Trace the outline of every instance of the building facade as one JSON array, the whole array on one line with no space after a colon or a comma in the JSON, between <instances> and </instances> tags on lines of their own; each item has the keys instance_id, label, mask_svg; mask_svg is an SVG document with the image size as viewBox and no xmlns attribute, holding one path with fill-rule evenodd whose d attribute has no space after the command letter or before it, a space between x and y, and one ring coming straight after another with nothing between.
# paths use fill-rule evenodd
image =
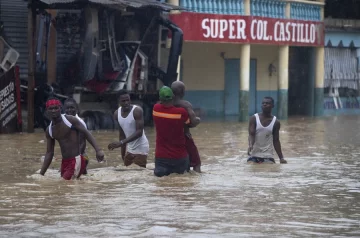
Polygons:
<instances>
[{"instance_id":1,"label":"building facade","mask_svg":"<svg viewBox=\"0 0 360 238\"><path fill-rule=\"evenodd\" d=\"M324 108L324 115L341 115L345 114L349 115L354 114L360 114L359 96L360 68L360 20L338 19L325 19L325 27L326 31L325 36L325 78L324 85L325 89Z\"/></svg>"},{"instance_id":2,"label":"building facade","mask_svg":"<svg viewBox=\"0 0 360 238\"><path fill-rule=\"evenodd\" d=\"M203 117L226 116L236 116L241 121L247 121L249 116L261 110L261 101L264 96L272 96L275 101L275 114L281 119L287 119L289 115L301 115L318 116L323 115L324 107L324 25L323 21L324 1L270 0L168 0L169 3L182 6L186 10L181 12L173 12L169 17L176 24L181 27L184 33L184 42L181 60L179 79L186 84L186 97L200 113Z\"/></svg>"}]
</instances>

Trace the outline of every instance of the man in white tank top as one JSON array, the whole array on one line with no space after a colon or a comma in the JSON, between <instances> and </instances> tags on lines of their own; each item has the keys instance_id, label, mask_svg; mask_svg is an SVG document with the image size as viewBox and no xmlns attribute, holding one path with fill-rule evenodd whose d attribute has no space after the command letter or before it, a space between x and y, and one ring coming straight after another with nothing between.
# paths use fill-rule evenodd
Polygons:
<instances>
[{"instance_id":1,"label":"man in white tank top","mask_svg":"<svg viewBox=\"0 0 360 238\"><path fill-rule=\"evenodd\" d=\"M130 95L126 90L121 90L119 93L119 101L120 107L116 110L114 114L114 118L119 124L119 142L113 142L108 145L108 149L111 150L121 147L121 155L125 166L128 166L134 163L139 166L146 168L147 158L149 151L149 143L146 137L144 130L144 122L143 111L141 107L131 104Z\"/></svg>"},{"instance_id":2,"label":"man in white tank top","mask_svg":"<svg viewBox=\"0 0 360 238\"><path fill-rule=\"evenodd\" d=\"M275 163L273 150L274 148L279 157L281 163L288 163L283 157L280 140L279 141L280 122L272 114L272 110L274 106L274 102L273 98L269 97L265 97L262 102L262 113L257 113L250 118L249 125L249 144L248 153L251 157L246 162L253 163Z\"/></svg>"}]
</instances>

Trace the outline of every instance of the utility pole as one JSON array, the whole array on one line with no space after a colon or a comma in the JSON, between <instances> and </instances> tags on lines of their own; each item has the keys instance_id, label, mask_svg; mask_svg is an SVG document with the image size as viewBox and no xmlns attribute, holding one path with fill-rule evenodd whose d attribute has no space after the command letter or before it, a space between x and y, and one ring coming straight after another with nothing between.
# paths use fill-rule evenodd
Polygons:
<instances>
[{"instance_id":1,"label":"utility pole","mask_svg":"<svg viewBox=\"0 0 360 238\"><path fill-rule=\"evenodd\" d=\"M29 133L33 133L34 131L34 101L35 79L35 43L36 19L36 14L35 9L33 4L34 2L33 0L29 0L28 9L28 47L29 51L28 64L28 74L27 107L28 114L27 117L28 125L27 132Z\"/></svg>"}]
</instances>

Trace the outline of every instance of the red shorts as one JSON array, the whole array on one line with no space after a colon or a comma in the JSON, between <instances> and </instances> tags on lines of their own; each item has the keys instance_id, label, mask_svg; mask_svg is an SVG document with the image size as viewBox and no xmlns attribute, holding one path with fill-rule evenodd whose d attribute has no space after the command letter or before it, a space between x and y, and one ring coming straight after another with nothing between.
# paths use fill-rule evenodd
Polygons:
<instances>
[{"instance_id":1,"label":"red shorts","mask_svg":"<svg viewBox=\"0 0 360 238\"><path fill-rule=\"evenodd\" d=\"M62 159L61 170L61 177L65 179L65 180L69 180L73 179L78 178L84 173L86 166L85 158L81 155L79 155L74 158L66 159Z\"/></svg>"},{"instance_id":2,"label":"red shorts","mask_svg":"<svg viewBox=\"0 0 360 238\"><path fill-rule=\"evenodd\" d=\"M198 165L201 165L201 162L197 147L196 146L193 139L192 139L191 135L187 135L185 136L186 140L186 144L185 144L187 152L189 156L190 163L190 167L194 167Z\"/></svg>"}]
</instances>

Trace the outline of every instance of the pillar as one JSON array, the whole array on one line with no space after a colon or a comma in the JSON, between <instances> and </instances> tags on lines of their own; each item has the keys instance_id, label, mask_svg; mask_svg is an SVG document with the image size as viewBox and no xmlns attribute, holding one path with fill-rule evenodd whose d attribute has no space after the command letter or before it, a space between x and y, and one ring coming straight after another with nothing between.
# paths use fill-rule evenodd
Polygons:
<instances>
[{"instance_id":1,"label":"pillar","mask_svg":"<svg viewBox=\"0 0 360 238\"><path fill-rule=\"evenodd\" d=\"M242 121L247 121L249 117L249 99L250 77L250 44L243 44L245 45L241 45L240 67L240 89L239 98L240 102L239 104L240 108L239 113L240 111L239 120Z\"/></svg>"},{"instance_id":2,"label":"pillar","mask_svg":"<svg viewBox=\"0 0 360 238\"><path fill-rule=\"evenodd\" d=\"M324 112L324 46L319 47L315 48L315 60L316 70L315 75L314 106L314 116L322 116ZM324 19L324 5L323 5L321 9L321 19L319 20L323 21ZM325 4L325 0L320 0L323 4Z\"/></svg>"},{"instance_id":3,"label":"pillar","mask_svg":"<svg viewBox=\"0 0 360 238\"><path fill-rule=\"evenodd\" d=\"M314 110L314 116L322 116L324 112L324 60L324 47L319 47L315 48L315 62L316 68L315 77L315 81Z\"/></svg>"},{"instance_id":4,"label":"pillar","mask_svg":"<svg viewBox=\"0 0 360 238\"><path fill-rule=\"evenodd\" d=\"M50 25L48 43L47 49L46 49L48 54L47 61L47 81L51 86L51 84L56 82L56 72L57 74L56 67L56 50L57 34L56 30L53 24ZM51 14L52 19L56 17L58 11L54 10L48 10L48 13Z\"/></svg>"},{"instance_id":5,"label":"pillar","mask_svg":"<svg viewBox=\"0 0 360 238\"><path fill-rule=\"evenodd\" d=\"M248 121L249 115L249 99L250 77L250 51L251 47L250 44L242 44L240 50L240 84L239 101L240 99L239 107L240 105L239 114L239 121ZM244 3L244 11L245 15L250 15L250 0L245 0Z\"/></svg>"},{"instance_id":6,"label":"pillar","mask_svg":"<svg viewBox=\"0 0 360 238\"><path fill-rule=\"evenodd\" d=\"M288 119L288 95L289 75L288 71L289 65L289 46L287 45L281 45L279 48L278 57L279 55L278 76L278 101L277 105L278 109L278 117L279 119L284 120ZM290 18L290 4L291 3L287 2L285 8L285 16L286 18Z\"/></svg>"},{"instance_id":7,"label":"pillar","mask_svg":"<svg viewBox=\"0 0 360 238\"><path fill-rule=\"evenodd\" d=\"M284 46L280 46L279 49L279 56L278 77L278 118L282 120L287 119L288 117L288 82L289 78L288 78L289 56L289 47L290 46L286 45Z\"/></svg>"},{"instance_id":8,"label":"pillar","mask_svg":"<svg viewBox=\"0 0 360 238\"><path fill-rule=\"evenodd\" d=\"M33 133L34 131L34 100L35 78L35 39L34 34L36 31L36 14L33 5L33 1L29 1L28 12L28 30L27 34L28 38L28 46L29 50L28 63L28 74L27 107L27 114L28 112L27 119L28 120L27 131L29 133Z\"/></svg>"}]
</instances>

